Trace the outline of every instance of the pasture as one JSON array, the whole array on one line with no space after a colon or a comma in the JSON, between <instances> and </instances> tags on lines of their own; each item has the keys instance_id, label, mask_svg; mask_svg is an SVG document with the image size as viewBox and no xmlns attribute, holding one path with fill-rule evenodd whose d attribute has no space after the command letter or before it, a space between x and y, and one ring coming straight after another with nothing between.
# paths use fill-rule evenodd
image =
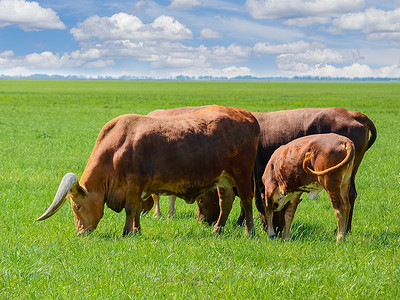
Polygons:
<instances>
[{"instance_id":1,"label":"pasture","mask_svg":"<svg viewBox=\"0 0 400 300\"><path fill-rule=\"evenodd\" d=\"M46 81L0 80L0 299L153 299L158 298L285 299L289 298L348 299L396 299L400 291L400 83L328 82L204 82ZM363 112L374 121L378 132L377 140L365 156L356 178L358 197L355 204L352 232L342 244L336 245L335 233L336 223L333 209L325 191L314 202L305 195L296 213L289 241L268 240L254 207L255 237L244 237L244 229L235 226L240 210L239 200L235 201L223 235L211 236L212 227L197 222L197 205L188 205L178 198L175 218L167 220L168 202L166 196L161 199L162 218L154 219L151 212L141 218L142 235L121 238L126 213L118 214L107 208L98 228L90 235L76 237L71 207L68 202L50 219L40 222L35 221L49 206L64 175L70 171L81 176L100 130L105 123L116 116L127 113L146 114L154 109L215 104L243 108L253 111L268 111L306 107L327 107L338 106Z\"/></svg>"}]
</instances>

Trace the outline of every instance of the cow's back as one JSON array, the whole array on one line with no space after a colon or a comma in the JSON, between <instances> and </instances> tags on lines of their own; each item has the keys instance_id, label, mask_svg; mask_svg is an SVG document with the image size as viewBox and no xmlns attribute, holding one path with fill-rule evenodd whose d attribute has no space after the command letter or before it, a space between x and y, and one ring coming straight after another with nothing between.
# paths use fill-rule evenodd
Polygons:
<instances>
[{"instance_id":1,"label":"cow's back","mask_svg":"<svg viewBox=\"0 0 400 300\"><path fill-rule=\"evenodd\" d=\"M259 126L252 114L244 110L217 106L209 106L195 112L177 116L163 116L155 117L135 115L123 115L107 123L102 130L88 164L92 164L93 171L99 163L111 174L104 176L112 179L114 183L109 183L109 189L122 182L134 182L138 189L150 193L169 193L177 195L183 198L194 197L216 183L222 172L228 172L236 173L239 163L250 170L253 168L259 133Z\"/></svg>"}]
</instances>

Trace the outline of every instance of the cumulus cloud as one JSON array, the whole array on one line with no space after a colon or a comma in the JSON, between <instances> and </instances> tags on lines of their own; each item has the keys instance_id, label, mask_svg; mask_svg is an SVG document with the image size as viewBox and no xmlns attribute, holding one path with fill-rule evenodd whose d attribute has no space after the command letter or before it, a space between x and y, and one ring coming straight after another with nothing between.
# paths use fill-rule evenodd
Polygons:
<instances>
[{"instance_id":1,"label":"cumulus cloud","mask_svg":"<svg viewBox=\"0 0 400 300\"><path fill-rule=\"evenodd\" d=\"M341 67L339 67L329 64L320 64L310 65L299 63L291 65L285 65L286 69L281 70L285 73L292 76L302 76L325 77L330 77L335 78L339 77L348 78L367 78L371 77L378 78L396 78L400 77L400 65L395 65L386 67L376 68L372 68L366 64L355 63Z\"/></svg>"},{"instance_id":2,"label":"cumulus cloud","mask_svg":"<svg viewBox=\"0 0 400 300\"><path fill-rule=\"evenodd\" d=\"M102 41L113 40L149 41L150 40L164 40L177 41L192 38L192 33L187 27L176 20L172 17L163 15L155 19L153 23L149 24L144 24L138 17L124 13L119 13L109 17L105 17L101 18L97 16L93 16L87 19L76 27L72 28L70 32L76 41L87 41L93 39L97 39Z\"/></svg>"},{"instance_id":3,"label":"cumulus cloud","mask_svg":"<svg viewBox=\"0 0 400 300\"><path fill-rule=\"evenodd\" d=\"M90 49L86 51L82 51L78 50L71 53L72 54L66 53L62 54L62 55L48 51L46 51L39 53L33 53L20 57L15 57L13 51L7 51L0 53L0 67L4 69L16 69L23 64L26 70L32 69L33 70L47 70L68 69L82 66L86 68L102 68L107 66L114 65L114 61L111 59L100 59L102 53L98 50L94 49Z\"/></svg>"},{"instance_id":4,"label":"cumulus cloud","mask_svg":"<svg viewBox=\"0 0 400 300\"><path fill-rule=\"evenodd\" d=\"M193 7L201 5L200 4L200 2L196 0L172 0L170 5L169 8L177 10L189 10L193 9Z\"/></svg>"},{"instance_id":5,"label":"cumulus cloud","mask_svg":"<svg viewBox=\"0 0 400 300\"><path fill-rule=\"evenodd\" d=\"M387 39L400 40L400 8L390 11L386 11L372 7L363 12L355 13L348 13L333 20L331 25L328 29L329 32L334 33L341 33L344 31L361 31L366 34L369 39Z\"/></svg>"},{"instance_id":6,"label":"cumulus cloud","mask_svg":"<svg viewBox=\"0 0 400 300\"><path fill-rule=\"evenodd\" d=\"M7 51L0 53L0 68L11 68L23 65L28 68L44 70L69 69L77 67L92 68L103 68L117 64L116 60L130 59L150 63L151 67L159 69L172 69L211 68L212 65L219 64L231 64L247 60L251 54L251 48L236 45L209 47L202 45L198 47L186 46L180 43L151 41L147 42L134 42L127 40L119 40L115 41L108 41L97 44L91 48L77 50L70 53L64 53L62 54L46 51L39 53L32 53L22 57L15 57L13 51Z\"/></svg>"},{"instance_id":7,"label":"cumulus cloud","mask_svg":"<svg viewBox=\"0 0 400 300\"><path fill-rule=\"evenodd\" d=\"M201 38L206 39L218 39L222 38L222 35L220 33L213 30L209 28L205 28L201 30L200 33Z\"/></svg>"},{"instance_id":8,"label":"cumulus cloud","mask_svg":"<svg viewBox=\"0 0 400 300\"><path fill-rule=\"evenodd\" d=\"M327 48L322 43L309 43L302 41L292 43L275 45L267 44L256 44L254 48L255 52L266 54L279 54L275 60L278 70L288 75L310 76L345 77L369 77L374 73L377 77L378 72L372 72L368 65L356 63L363 59L358 51L354 49L338 51L333 49ZM351 62L352 66L336 67L336 65L344 65Z\"/></svg>"},{"instance_id":9,"label":"cumulus cloud","mask_svg":"<svg viewBox=\"0 0 400 300\"><path fill-rule=\"evenodd\" d=\"M334 78L337 77L353 78L358 77L356 78L371 77L376 76L379 70L374 72L369 66L364 64L355 63L349 66L345 66L341 68L330 65L324 64L318 64L312 67L306 72L302 75L309 76L332 77Z\"/></svg>"},{"instance_id":10,"label":"cumulus cloud","mask_svg":"<svg viewBox=\"0 0 400 300\"><path fill-rule=\"evenodd\" d=\"M38 2L31 2L23 0L0 0L0 28L2 27L16 25L26 31L36 31L46 29L66 29L65 25L51 8L44 8L40 6Z\"/></svg>"},{"instance_id":11,"label":"cumulus cloud","mask_svg":"<svg viewBox=\"0 0 400 300\"><path fill-rule=\"evenodd\" d=\"M308 19L308 23L320 20L324 20L326 23L326 18L321 19L321 17L326 17L337 16L341 14L356 11L364 5L364 0L355 0L351 1L345 0L282 0L278 1L274 0L246 0L246 6L251 16L257 19L297 19L297 22L303 21L303 26ZM319 17L317 18L310 19L310 17Z\"/></svg>"},{"instance_id":12,"label":"cumulus cloud","mask_svg":"<svg viewBox=\"0 0 400 300\"><path fill-rule=\"evenodd\" d=\"M186 46L180 43L162 42L156 42L136 43L128 41L112 41L96 46L100 52L102 57L109 55L112 57L128 58L127 57L142 61L150 62L153 67L160 68L180 68L203 67L208 67L215 63L226 64L239 62L247 60L251 53L251 48L239 46L233 44L226 47L219 46L213 47L206 47L203 45L196 47Z\"/></svg>"},{"instance_id":13,"label":"cumulus cloud","mask_svg":"<svg viewBox=\"0 0 400 300\"><path fill-rule=\"evenodd\" d=\"M327 63L342 63L348 60L343 54L337 51L327 48L325 49L305 50L307 51L299 53L283 54L279 55L276 60L278 64L290 64L299 62L304 64Z\"/></svg>"},{"instance_id":14,"label":"cumulus cloud","mask_svg":"<svg viewBox=\"0 0 400 300\"><path fill-rule=\"evenodd\" d=\"M14 58L13 60L14 52L11 50L6 50L8 51L1 52L0 55L0 67L8 67L13 66Z\"/></svg>"}]
</instances>

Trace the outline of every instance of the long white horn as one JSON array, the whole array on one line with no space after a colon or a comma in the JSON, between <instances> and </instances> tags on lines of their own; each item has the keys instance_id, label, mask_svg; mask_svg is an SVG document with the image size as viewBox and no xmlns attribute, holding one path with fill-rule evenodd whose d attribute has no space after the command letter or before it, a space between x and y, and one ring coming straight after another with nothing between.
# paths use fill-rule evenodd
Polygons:
<instances>
[{"instance_id":1,"label":"long white horn","mask_svg":"<svg viewBox=\"0 0 400 300\"><path fill-rule=\"evenodd\" d=\"M44 214L37 219L37 221L40 221L45 219L51 216L58 211L59 208L65 203L66 199L66 197L68 193L74 185L78 184L78 180L76 175L72 173L67 173L63 178L61 182L55 197L51 205Z\"/></svg>"}]
</instances>

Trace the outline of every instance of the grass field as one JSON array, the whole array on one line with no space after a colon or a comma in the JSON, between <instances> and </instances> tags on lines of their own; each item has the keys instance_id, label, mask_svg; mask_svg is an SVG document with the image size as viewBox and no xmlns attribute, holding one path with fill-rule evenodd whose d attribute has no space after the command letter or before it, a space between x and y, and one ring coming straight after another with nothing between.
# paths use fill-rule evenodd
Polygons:
<instances>
[{"instance_id":1,"label":"grass field","mask_svg":"<svg viewBox=\"0 0 400 300\"><path fill-rule=\"evenodd\" d=\"M126 299L155 298L194 299L198 298L245 299L285 299L289 298L342 299L399 299L400 288L400 83L276 82L187 82L51 81L0 80L0 299ZM146 114L153 109L215 104L244 108L253 111L269 111L302 107L326 107L339 106L367 114L374 122L378 131L378 139L365 156L356 179L358 194L355 206L352 231L345 243L337 245L334 232L336 225L333 209L325 192L315 201L305 198L297 210L289 241L269 240L261 228L257 213L255 217L256 232L254 237L243 237L244 229L234 226L240 210L238 199L234 205L223 235L211 236L211 227L196 222L197 207L177 200L177 217L167 220L168 202L165 197L161 202L164 217L154 220L150 214L142 217L142 235L122 238L125 213L118 214L107 208L98 228L90 235L77 238L70 204L63 206L56 215L42 222L35 221L49 206L64 174L71 172L81 176L101 127L112 118L125 113Z\"/></svg>"}]
</instances>

